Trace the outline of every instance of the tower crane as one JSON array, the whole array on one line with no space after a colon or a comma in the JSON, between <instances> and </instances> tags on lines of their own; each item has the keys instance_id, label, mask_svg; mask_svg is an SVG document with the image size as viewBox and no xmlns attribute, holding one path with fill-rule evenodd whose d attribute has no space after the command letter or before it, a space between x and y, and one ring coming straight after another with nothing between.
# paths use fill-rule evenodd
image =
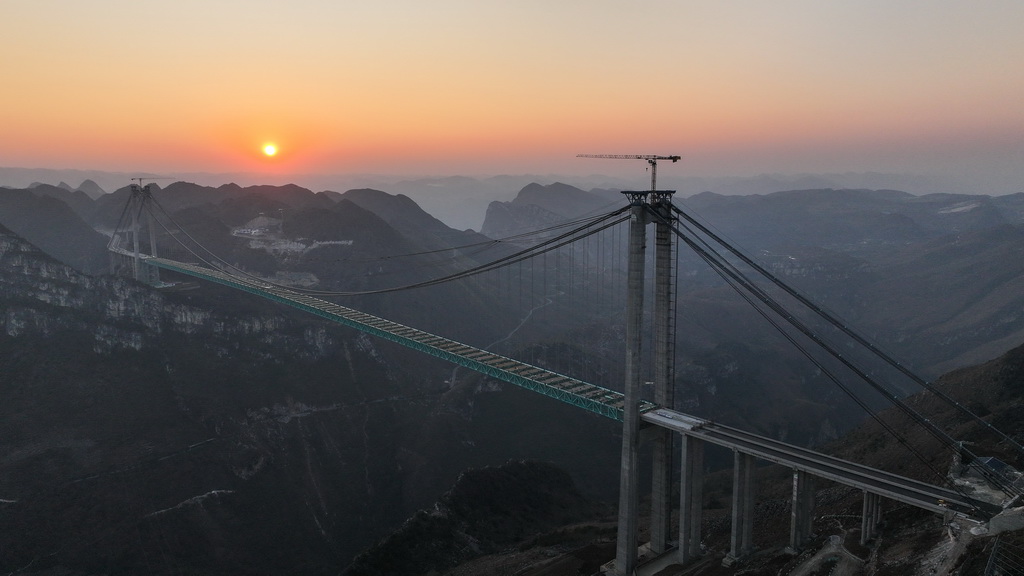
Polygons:
<instances>
[{"instance_id":1,"label":"tower crane","mask_svg":"<svg viewBox=\"0 0 1024 576\"><path fill-rule=\"evenodd\" d=\"M682 156L674 155L665 156L659 155L623 155L601 154L578 154L577 157L590 158L615 159L637 159L646 160L650 166L651 172L651 190L652 192L657 190L656 184L657 160L669 160L674 163L680 160Z\"/></svg>"}]
</instances>

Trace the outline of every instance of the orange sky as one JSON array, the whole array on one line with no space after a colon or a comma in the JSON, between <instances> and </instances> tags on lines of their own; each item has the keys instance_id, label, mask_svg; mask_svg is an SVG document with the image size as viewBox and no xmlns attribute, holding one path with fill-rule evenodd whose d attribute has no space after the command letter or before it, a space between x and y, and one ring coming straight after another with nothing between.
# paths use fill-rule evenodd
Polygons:
<instances>
[{"instance_id":1,"label":"orange sky","mask_svg":"<svg viewBox=\"0 0 1024 576\"><path fill-rule=\"evenodd\" d=\"M1024 191L1024 33L1024 1L1002 1L712 2L517 1L513 2L278 0L2 0L0 17L7 25L0 41L0 166L175 172L473 174L620 171L625 167L574 158L577 153L682 154L690 175L722 175L806 171L1005 171L1007 180ZM274 159L260 154L267 141L280 147Z\"/></svg>"}]
</instances>

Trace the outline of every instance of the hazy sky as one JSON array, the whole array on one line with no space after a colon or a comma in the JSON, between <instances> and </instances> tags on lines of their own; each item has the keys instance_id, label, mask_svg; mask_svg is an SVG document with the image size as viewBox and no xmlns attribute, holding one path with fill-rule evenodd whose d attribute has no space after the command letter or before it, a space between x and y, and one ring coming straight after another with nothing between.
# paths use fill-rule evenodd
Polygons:
<instances>
[{"instance_id":1,"label":"hazy sky","mask_svg":"<svg viewBox=\"0 0 1024 576\"><path fill-rule=\"evenodd\" d=\"M0 166L179 172L475 174L520 173L622 173L622 162L575 159L576 153L681 154L690 175L865 171L980 174L1006 182L1007 191L1024 191L1024 1L924 1L587 1L101 0L0 0L0 80ZM267 158L260 150L269 141L279 146L278 156Z\"/></svg>"}]
</instances>

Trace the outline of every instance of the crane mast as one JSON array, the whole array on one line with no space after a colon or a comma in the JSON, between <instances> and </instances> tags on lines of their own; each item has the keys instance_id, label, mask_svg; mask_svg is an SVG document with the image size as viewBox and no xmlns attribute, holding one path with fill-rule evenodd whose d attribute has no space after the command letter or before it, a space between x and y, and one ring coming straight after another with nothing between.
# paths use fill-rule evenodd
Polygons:
<instances>
[{"instance_id":1,"label":"crane mast","mask_svg":"<svg viewBox=\"0 0 1024 576\"><path fill-rule=\"evenodd\" d=\"M625 155L603 154L578 154L577 157L586 158L617 159L635 159L646 160L650 166L651 172L651 191L657 191L656 181L657 177L657 164L658 160L669 160L674 163L680 160L682 156L674 155L665 156L661 155Z\"/></svg>"}]
</instances>

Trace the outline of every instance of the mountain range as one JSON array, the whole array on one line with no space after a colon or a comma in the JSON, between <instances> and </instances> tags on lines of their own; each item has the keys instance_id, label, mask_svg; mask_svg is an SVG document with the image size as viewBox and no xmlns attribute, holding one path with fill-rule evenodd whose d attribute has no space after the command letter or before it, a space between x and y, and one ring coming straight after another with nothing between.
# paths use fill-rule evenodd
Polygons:
<instances>
[{"instance_id":1,"label":"mountain range","mask_svg":"<svg viewBox=\"0 0 1024 576\"><path fill-rule=\"evenodd\" d=\"M517 190L536 182L564 182L585 190L603 189L608 190L638 189L638 181L643 181L644 173L637 168L634 177L600 175L599 169L607 167L604 163L580 159L580 167L595 170L590 175L516 174L485 176L409 176L378 174L316 174L277 176L266 174L231 173L227 174L193 173L160 174L147 172L122 173L91 170L65 170L0 167L0 187L25 188L40 182L84 182L77 188L96 199L96 187L109 191L120 188L131 179L140 178L147 182L184 181L215 187L227 182L236 182L244 186L252 185L297 183L313 191L323 191L374 188L408 196L430 213L455 229L480 229L486 208L493 201L508 201L514 198ZM761 174L745 176L696 176L663 170L659 179L661 188L675 190L681 198L709 191L721 195L767 194L782 190L837 189L896 189L919 195L935 193L1004 195L1022 192L1019 186L996 180L992 182L966 181L954 178L895 173L859 172L816 174Z\"/></svg>"},{"instance_id":2,"label":"mountain range","mask_svg":"<svg viewBox=\"0 0 1024 576\"><path fill-rule=\"evenodd\" d=\"M30 573L335 573L417 510L432 505L468 467L486 468L521 459L546 460L567 471L579 493L597 501L614 495L619 444L615 424L400 348L221 288L167 275L177 287L160 290L106 274L107 236L122 218L129 188L94 198L78 188L41 186L0 190L0 275L2 375L0 507L14 520L5 524L0 569ZM547 367L612 383L621 381L622 312L608 311L597 299L567 292L566 276L586 281L595 294L616 287L621 259L595 273L572 253L551 259L553 278L526 265L456 283L383 294L364 293L452 274L513 253L531 241L499 242L501 236L586 218L622 206L621 193L604 188L527 184L508 202L492 202L480 232L450 228L407 196L370 189L315 193L299 186L205 186L180 182L150 187L163 222L179 224L191 239L170 228L155 231L160 255L194 262L195 240L233 265L263 277L333 291L361 292L343 303L479 346L497 345ZM1023 196L913 195L897 191L817 189L748 196L699 194L676 204L929 377L992 358L1024 341ZM802 444L830 442L864 417L768 326L753 320L726 286L690 254L679 254L677 400L683 410ZM524 297L508 284L535 288Z\"/></svg>"}]
</instances>

